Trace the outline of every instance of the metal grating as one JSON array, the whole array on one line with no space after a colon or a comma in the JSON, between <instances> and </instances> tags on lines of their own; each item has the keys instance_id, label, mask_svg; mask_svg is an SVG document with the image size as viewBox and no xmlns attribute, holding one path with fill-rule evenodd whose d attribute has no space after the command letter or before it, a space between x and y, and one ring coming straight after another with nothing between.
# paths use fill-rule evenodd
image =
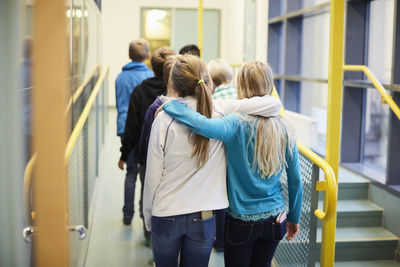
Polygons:
<instances>
[{"instance_id":1,"label":"metal grating","mask_svg":"<svg viewBox=\"0 0 400 267\"><path fill-rule=\"evenodd\" d=\"M83 224L85 216L84 209L84 195L83 190L84 176L83 169L84 155L85 153L83 143L83 137L82 133L81 133L74 148L70 159L68 163L68 202L69 220L69 224L73 226L76 225ZM77 266L76 261L78 260L81 246L81 242L77 234L74 232L70 234L70 246L71 266Z\"/></svg>"},{"instance_id":2,"label":"metal grating","mask_svg":"<svg viewBox=\"0 0 400 267\"><path fill-rule=\"evenodd\" d=\"M96 99L96 103L93 107L72 151L71 156L67 165L68 171L68 201L69 223L72 226L83 225L89 229L89 206L92 194L94 189L95 179L98 173L98 162L100 149L99 144L104 144L104 135L105 123L107 123L107 118L105 117L107 105L106 93L104 90L105 86L103 85ZM79 235L75 232L71 232L70 237L70 266L83 266L87 245L87 239L83 240L79 240ZM85 104L93 88L94 82L91 82L89 87L85 90L82 98L86 101L80 105L82 110ZM103 82L107 85L107 77ZM78 107L78 115L81 111Z\"/></svg>"},{"instance_id":3,"label":"metal grating","mask_svg":"<svg viewBox=\"0 0 400 267\"><path fill-rule=\"evenodd\" d=\"M300 225L300 232L293 240L289 241L285 239L281 241L276 251L274 258L274 263L279 266L315 266L316 240L317 224L317 220L313 213L318 205L318 196L315 188L316 180L318 179L319 169L317 166L313 165L311 161L305 157L300 152L299 156L301 172L303 184L303 200ZM283 193L286 203L288 203L287 178L286 172L284 172L281 178L283 189Z\"/></svg>"}]
</instances>

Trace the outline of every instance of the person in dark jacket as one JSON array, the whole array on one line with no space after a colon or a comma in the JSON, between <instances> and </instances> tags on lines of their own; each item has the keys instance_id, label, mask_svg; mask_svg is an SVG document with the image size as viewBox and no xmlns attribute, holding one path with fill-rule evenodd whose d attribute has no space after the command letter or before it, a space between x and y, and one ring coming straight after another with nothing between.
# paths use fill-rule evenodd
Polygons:
<instances>
[{"instance_id":1,"label":"person in dark jacket","mask_svg":"<svg viewBox=\"0 0 400 267\"><path fill-rule=\"evenodd\" d=\"M136 147L139 141L145 115L147 108L153 103L157 96L161 95L166 93L166 85L163 79L163 70L164 64L167 58L175 53L170 47L161 47L155 51L151 59L151 64L155 75L156 76L145 80L134 89L130 97L128 113L125 127L124 136L122 140L121 153L120 160L118 164L119 168L123 169L124 164L132 151L137 155L136 151ZM140 165L140 178L143 190L144 177L145 171L144 166ZM146 241L151 235L145 231ZM143 218L142 213L142 207L140 207L141 218Z\"/></svg>"},{"instance_id":2,"label":"person in dark jacket","mask_svg":"<svg viewBox=\"0 0 400 267\"><path fill-rule=\"evenodd\" d=\"M116 92L116 102L118 114L117 117L117 135L121 137L121 142L123 142L125 126L129 104L129 99L133 89L144 80L154 76L153 72L143 63L150 55L149 43L143 39L139 39L129 43L129 57L132 61L124 66L121 73L117 76L115 84ZM137 156L135 152L132 152L127 155L125 159L127 170L124 187L123 223L126 225L130 224L134 214L134 197L136 178L139 171L137 161Z\"/></svg>"},{"instance_id":3,"label":"person in dark jacket","mask_svg":"<svg viewBox=\"0 0 400 267\"><path fill-rule=\"evenodd\" d=\"M146 112L143 123L143 125L138 146L138 159L140 164L146 166L147 157L147 153L152 124L154 120L156 112L163 103L164 102L158 96L153 103L149 107ZM175 56L169 56L164 65L163 74L163 78L166 85L168 85L170 73L173 64L176 58ZM176 96L171 94L174 92L167 89L167 96Z\"/></svg>"}]
</instances>

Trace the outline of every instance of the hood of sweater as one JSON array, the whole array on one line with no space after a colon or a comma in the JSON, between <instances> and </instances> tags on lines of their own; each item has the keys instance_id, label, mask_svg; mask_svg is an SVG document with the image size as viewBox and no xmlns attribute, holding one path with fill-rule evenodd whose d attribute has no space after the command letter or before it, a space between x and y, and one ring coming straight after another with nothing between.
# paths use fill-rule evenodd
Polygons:
<instances>
[{"instance_id":1,"label":"hood of sweater","mask_svg":"<svg viewBox=\"0 0 400 267\"><path fill-rule=\"evenodd\" d=\"M144 64L140 62L133 61L122 67L123 72L124 71L131 70L145 71L149 71L149 68Z\"/></svg>"},{"instance_id":2,"label":"hood of sweater","mask_svg":"<svg viewBox=\"0 0 400 267\"><path fill-rule=\"evenodd\" d=\"M280 100L270 95L266 95L264 96L257 96L250 98L245 98L240 100L236 99L219 99L213 101L213 111L220 114L222 113L226 115L233 112L241 112L238 110L245 110L246 114L250 114L258 116L265 117L278 116L281 110L282 104ZM183 103L192 109L196 110L197 99L192 96L188 96L183 98L179 96L176 100ZM162 96L161 99L164 103L172 100L176 98L174 98Z\"/></svg>"},{"instance_id":3,"label":"hood of sweater","mask_svg":"<svg viewBox=\"0 0 400 267\"><path fill-rule=\"evenodd\" d=\"M141 88L142 93L146 95L148 98L152 98L154 99L158 96L166 94L167 88L164 81L162 77L155 77L144 80L140 86Z\"/></svg>"}]
</instances>

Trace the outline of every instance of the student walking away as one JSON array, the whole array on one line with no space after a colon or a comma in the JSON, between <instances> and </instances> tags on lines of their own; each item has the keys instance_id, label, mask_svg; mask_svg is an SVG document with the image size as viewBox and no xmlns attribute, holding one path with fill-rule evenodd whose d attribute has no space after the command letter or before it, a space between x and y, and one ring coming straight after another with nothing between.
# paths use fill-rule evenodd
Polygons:
<instances>
[{"instance_id":1,"label":"student walking away","mask_svg":"<svg viewBox=\"0 0 400 267\"><path fill-rule=\"evenodd\" d=\"M142 128L145 115L147 109L154 101L156 97L166 93L166 86L163 79L163 68L165 62L169 56L176 53L169 47L161 47L156 50L152 56L151 62L155 77L151 78L145 80L134 89L130 97L129 106L125 129L124 136L121 148L121 157L118 166L122 169L127 159L129 154L137 146ZM140 168L141 192L143 192L145 166L139 160ZM146 244L150 244L150 233L144 229L145 233ZM142 195L140 201L140 210L141 216L143 219L142 206Z\"/></svg>"},{"instance_id":2,"label":"student walking away","mask_svg":"<svg viewBox=\"0 0 400 267\"><path fill-rule=\"evenodd\" d=\"M237 91L235 87L231 83L233 75L232 69L225 60L221 59L217 59L215 60L211 60L208 64L208 69L212 78L213 84L213 91L212 96L213 100L220 99L237 99Z\"/></svg>"},{"instance_id":3,"label":"student walking away","mask_svg":"<svg viewBox=\"0 0 400 267\"><path fill-rule=\"evenodd\" d=\"M188 44L190 45L186 45L180 49L179 54L182 55L188 54L200 57L200 49L194 44Z\"/></svg>"},{"instance_id":4,"label":"student walking away","mask_svg":"<svg viewBox=\"0 0 400 267\"><path fill-rule=\"evenodd\" d=\"M156 113L159 108L163 103L160 97L161 96L157 96L153 103L149 106L145 114L145 115L138 145L138 158L140 164L146 166L147 156L148 147L151 129ZM173 54L166 59L163 70L163 75L162 75L164 82L167 86L167 96L171 97L175 97L174 91L168 89L168 84L170 75L170 71L174 62L176 58Z\"/></svg>"},{"instance_id":5,"label":"student walking away","mask_svg":"<svg viewBox=\"0 0 400 267\"><path fill-rule=\"evenodd\" d=\"M287 232L286 239L290 240L296 236L299 230L299 224L302 200L302 186L297 147L293 136L293 132L282 117L272 117L252 116L241 114L232 114L228 116L214 119L210 119L194 111L183 102L171 101L163 106L164 111L175 119L187 126L195 133L210 138L215 138L224 142L227 155L227 172L229 207L225 227L224 258L226 266L270 266L274 253L279 242ZM257 61L246 63L239 71L237 81L239 99L272 94L273 80L272 71L268 65ZM287 217L280 179L283 169L287 171L289 203Z\"/></svg>"},{"instance_id":6,"label":"student walking away","mask_svg":"<svg viewBox=\"0 0 400 267\"><path fill-rule=\"evenodd\" d=\"M177 266L179 254L181 266L207 266L215 235L215 218L212 211L227 208L228 204L226 184L226 166L225 153L222 142L205 138L194 134L182 124L178 123L164 112L160 112L153 122L148 149L146 175L144 193L144 213L146 229L152 233L153 249L156 266ZM212 84L205 63L198 57L191 55L178 55L172 66L168 88L176 91L180 101L208 117L218 117L221 112L213 108L209 88ZM270 97L242 100L255 110L276 116L279 112L280 102ZM234 106L226 109L242 111L240 101ZM250 113L252 109L246 108Z\"/></svg>"},{"instance_id":7,"label":"student walking away","mask_svg":"<svg viewBox=\"0 0 400 267\"><path fill-rule=\"evenodd\" d=\"M121 137L121 141L123 143L125 126L128 110L130 96L134 88L144 80L153 76L153 72L143 63L150 55L149 48L149 43L143 39L139 39L129 43L129 57L132 61L124 66L121 73L117 76L115 84L116 92L116 102L118 114L117 117L117 135ZM125 159L127 170L125 181L123 217L123 224L130 225L134 213L134 200L135 184L138 171L137 156L135 152L131 151Z\"/></svg>"}]
</instances>

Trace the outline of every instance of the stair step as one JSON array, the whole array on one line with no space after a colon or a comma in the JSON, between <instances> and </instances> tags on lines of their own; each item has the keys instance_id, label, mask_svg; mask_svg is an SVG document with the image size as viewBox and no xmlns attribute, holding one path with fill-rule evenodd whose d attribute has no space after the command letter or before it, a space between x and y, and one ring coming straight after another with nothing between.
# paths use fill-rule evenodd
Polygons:
<instances>
[{"instance_id":1,"label":"stair step","mask_svg":"<svg viewBox=\"0 0 400 267\"><path fill-rule=\"evenodd\" d=\"M381 227L340 227L336 229L336 238L335 261L352 261L375 260L390 260L394 259L396 249L398 245L399 238L388 231ZM321 241L321 228L318 228L317 233L317 248L318 254L320 253Z\"/></svg>"},{"instance_id":2,"label":"stair step","mask_svg":"<svg viewBox=\"0 0 400 267\"><path fill-rule=\"evenodd\" d=\"M381 260L377 261L343 261L335 262L335 267L399 267L400 265L398 262L389 260ZM314 266L319 267L320 265L320 263L316 263L316 265Z\"/></svg>"},{"instance_id":3,"label":"stair step","mask_svg":"<svg viewBox=\"0 0 400 267\"><path fill-rule=\"evenodd\" d=\"M382 221L383 209L368 200L339 200L337 208L337 227L378 227L382 225ZM317 204L320 209L323 207L323 202L321 201ZM321 223L319 220L319 226Z\"/></svg>"}]
</instances>

